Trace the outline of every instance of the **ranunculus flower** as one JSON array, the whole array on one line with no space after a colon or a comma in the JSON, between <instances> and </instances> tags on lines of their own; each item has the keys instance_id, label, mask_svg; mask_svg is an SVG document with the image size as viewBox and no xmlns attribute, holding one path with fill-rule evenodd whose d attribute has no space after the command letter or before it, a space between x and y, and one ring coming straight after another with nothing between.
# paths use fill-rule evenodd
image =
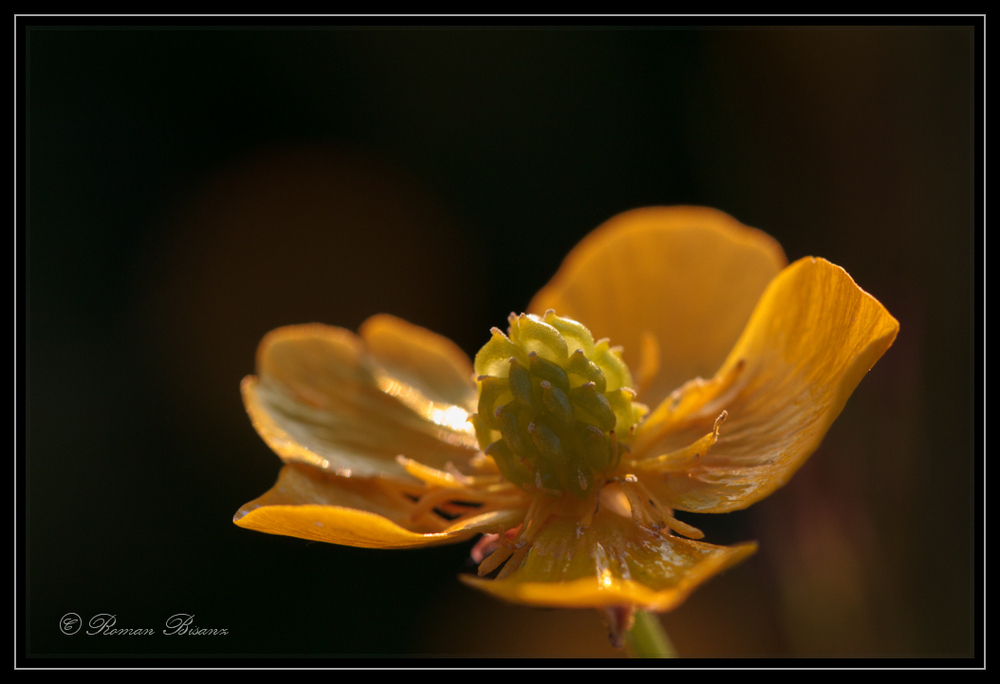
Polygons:
<instances>
[{"instance_id":1,"label":"ranunculus flower","mask_svg":"<svg viewBox=\"0 0 1000 684\"><path fill-rule=\"evenodd\" d=\"M368 318L358 333L318 324L285 327L267 334L257 352L257 374L242 381L243 398L255 428L285 464L273 489L239 509L234 522L249 529L360 547L397 548L453 543L484 534L473 551L481 577L461 576L465 583L510 601L554 607L593 607L628 616L635 609L666 611L678 606L697 585L756 551L755 542L726 548L698 541L703 533L675 517L677 511L720 513L745 508L781 487L813 452L861 379L894 341L899 323L837 265L809 256L789 265L775 240L713 209L681 207L636 209L615 217L583 239L522 315L510 315L507 334L495 328L474 363L451 341L387 314Z\"/></svg>"}]
</instances>

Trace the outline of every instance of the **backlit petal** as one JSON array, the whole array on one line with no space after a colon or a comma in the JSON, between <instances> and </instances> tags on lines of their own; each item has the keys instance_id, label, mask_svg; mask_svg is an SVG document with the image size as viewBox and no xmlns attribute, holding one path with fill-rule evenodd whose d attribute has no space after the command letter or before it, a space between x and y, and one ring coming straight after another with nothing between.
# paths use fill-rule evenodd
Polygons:
<instances>
[{"instance_id":1,"label":"backlit petal","mask_svg":"<svg viewBox=\"0 0 1000 684\"><path fill-rule=\"evenodd\" d=\"M659 370L638 399L655 406L669 393L693 377L711 377L718 369L742 331L762 292L787 262L778 243L764 233L745 226L720 211L694 207L655 207L634 210L615 216L585 238L567 256L557 274L535 297L528 310L537 314L553 307L559 315L575 318L590 328L595 338L610 337L612 344L625 346L625 361L634 370L651 366L640 362L640 350L650 347L649 332L658 344Z\"/></svg>"},{"instance_id":2,"label":"backlit petal","mask_svg":"<svg viewBox=\"0 0 1000 684\"><path fill-rule=\"evenodd\" d=\"M436 545L460 541L501 526L508 527L519 524L524 510L492 511L454 523L433 512L423 513L416 518L412 515L416 508L412 500L397 483L383 479L341 478L298 463L284 466L276 484L264 495L242 507L233 519L237 525L259 531L331 543L372 548L400 548Z\"/></svg>"},{"instance_id":3,"label":"backlit petal","mask_svg":"<svg viewBox=\"0 0 1000 684\"><path fill-rule=\"evenodd\" d=\"M576 520L568 517L552 518L535 538L522 566L504 579L484 580L469 576L460 577L469 585L510 601L542 606L574 608L603 607L625 604L648 610L665 611L675 608L700 584L756 551L756 544L722 547L670 536L663 536L639 529L632 520L607 511L601 511L594 518L591 525L580 533Z\"/></svg>"},{"instance_id":4,"label":"backlit petal","mask_svg":"<svg viewBox=\"0 0 1000 684\"><path fill-rule=\"evenodd\" d=\"M442 470L448 462L463 463L479 449L465 407L431 400L404 380L398 379L371 356L361 338L344 329L315 324L282 328L269 333L259 345L257 361L258 376L245 378L241 386L245 404L256 430L285 462L302 462L346 477L386 476L413 482L395 458L398 454ZM416 344L410 357L393 365L394 369L426 359L429 366L442 365L441 356L433 351L433 344ZM384 335L376 334L384 356L398 361L401 355L385 352Z\"/></svg>"},{"instance_id":5,"label":"backlit petal","mask_svg":"<svg viewBox=\"0 0 1000 684\"><path fill-rule=\"evenodd\" d=\"M449 339L390 315L382 314L367 319L358 331L373 358L395 380L411 388L431 401L455 405L473 410L476 397L476 386L473 380L474 371L471 362L465 353Z\"/></svg>"},{"instance_id":6,"label":"backlit petal","mask_svg":"<svg viewBox=\"0 0 1000 684\"><path fill-rule=\"evenodd\" d=\"M743 508L765 497L785 483L815 449L861 379L894 341L900 325L879 302L858 287L843 269L822 259L804 258L785 269L767 289L738 343L719 372L719 376L736 375L728 389L685 416L684 427L638 438L647 457L671 452L703 438L723 409L729 414L720 428L718 441L687 472L658 478L644 477L642 482L668 506L688 511L723 512Z\"/></svg>"}]
</instances>

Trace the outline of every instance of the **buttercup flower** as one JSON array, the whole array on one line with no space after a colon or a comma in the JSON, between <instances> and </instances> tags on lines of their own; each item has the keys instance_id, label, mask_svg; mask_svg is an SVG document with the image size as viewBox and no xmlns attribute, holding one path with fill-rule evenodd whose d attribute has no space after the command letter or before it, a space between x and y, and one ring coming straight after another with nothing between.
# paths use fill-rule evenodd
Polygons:
<instances>
[{"instance_id":1,"label":"buttercup flower","mask_svg":"<svg viewBox=\"0 0 1000 684\"><path fill-rule=\"evenodd\" d=\"M680 207L636 209L609 220L577 246L523 314L510 316L506 333L496 328L472 363L456 345L434 333L388 315L370 317L357 333L317 324L281 328L266 335L257 353L257 373L241 383L244 401L256 430L285 463L275 487L237 512L236 524L261 531L360 547L399 548L454 543L484 534L473 550L480 576L462 576L467 584L507 600L552 607L592 607L629 616L634 609L665 611L678 606L697 585L755 552L755 543L724 547L701 542L702 532L677 518L676 511L719 513L745 508L785 484L818 444L860 380L893 342L898 322L839 267L816 257L789 264L775 240L713 209Z\"/></svg>"}]
</instances>

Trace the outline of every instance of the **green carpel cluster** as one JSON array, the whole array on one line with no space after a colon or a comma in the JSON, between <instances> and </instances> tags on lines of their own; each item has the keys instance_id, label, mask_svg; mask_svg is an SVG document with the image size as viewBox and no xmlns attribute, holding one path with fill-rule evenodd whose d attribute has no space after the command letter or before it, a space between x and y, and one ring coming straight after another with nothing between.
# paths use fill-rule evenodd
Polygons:
<instances>
[{"instance_id":1,"label":"green carpel cluster","mask_svg":"<svg viewBox=\"0 0 1000 684\"><path fill-rule=\"evenodd\" d=\"M633 429L648 409L633 401L632 378L618 348L611 348L607 339L595 342L589 330L577 321L560 317L550 310L540 317L532 314L510 314L508 335L493 327L491 340L477 353L474 366L478 375L479 395L478 412L472 419L481 448L494 459L504 478L523 489L572 493L581 499L588 495L601 476L614 471L632 439Z\"/></svg>"}]
</instances>

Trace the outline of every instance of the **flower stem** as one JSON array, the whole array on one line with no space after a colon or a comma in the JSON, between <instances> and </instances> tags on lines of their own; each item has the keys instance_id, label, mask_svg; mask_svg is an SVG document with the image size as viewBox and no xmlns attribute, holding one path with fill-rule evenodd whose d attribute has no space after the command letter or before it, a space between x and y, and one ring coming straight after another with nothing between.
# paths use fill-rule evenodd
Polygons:
<instances>
[{"instance_id":1,"label":"flower stem","mask_svg":"<svg viewBox=\"0 0 1000 684\"><path fill-rule=\"evenodd\" d=\"M629 652L634 657L677 657L677 654L658 617L654 614L644 611L635 612L633 628L626 634L626 641Z\"/></svg>"}]
</instances>

